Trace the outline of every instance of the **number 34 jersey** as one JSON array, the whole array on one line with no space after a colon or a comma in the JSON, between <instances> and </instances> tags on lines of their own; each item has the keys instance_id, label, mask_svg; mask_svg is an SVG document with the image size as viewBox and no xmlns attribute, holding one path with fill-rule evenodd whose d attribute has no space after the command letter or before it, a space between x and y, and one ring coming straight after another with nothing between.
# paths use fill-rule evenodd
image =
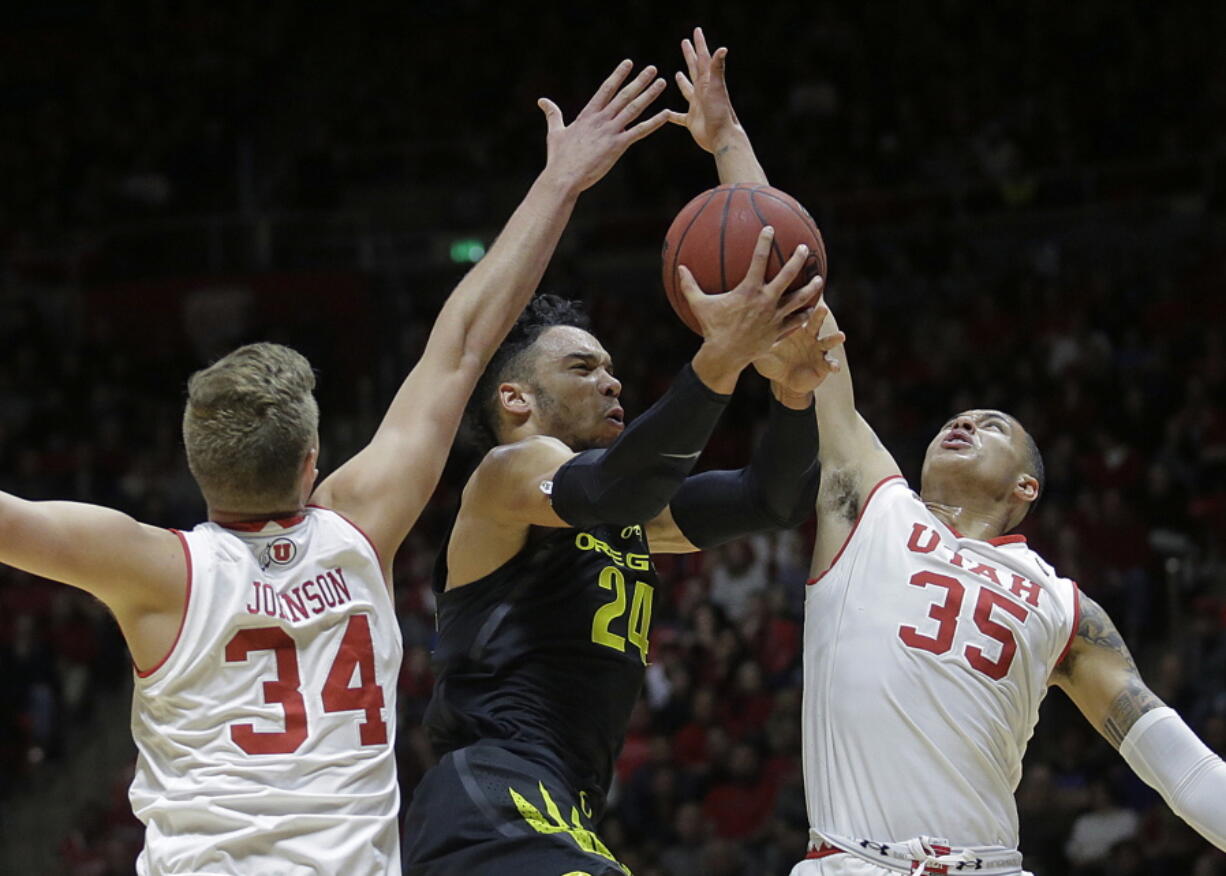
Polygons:
<instances>
[{"instance_id":1,"label":"number 34 jersey","mask_svg":"<svg viewBox=\"0 0 1226 876\"><path fill-rule=\"evenodd\" d=\"M986 541L961 537L932 514L901 478L890 478L873 489L850 536L828 571L807 587L804 656L804 768L810 827L837 835L885 840L937 835L959 845L1017 846L1017 817L1013 794L1021 776L1021 762L1052 672L1066 652L1077 625L1077 585L1060 576L1017 535Z\"/></svg>"},{"instance_id":2,"label":"number 34 jersey","mask_svg":"<svg viewBox=\"0 0 1226 876\"><path fill-rule=\"evenodd\" d=\"M138 873L399 873L397 821L398 799L393 748L396 686L403 646L376 550L355 527L333 511L311 507L301 517L234 528L206 522L181 536L190 567L187 604L178 640L161 664L137 674L131 724L139 755L130 797L135 814L146 824L146 844L138 863Z\"/></svg>"}]
</instances>

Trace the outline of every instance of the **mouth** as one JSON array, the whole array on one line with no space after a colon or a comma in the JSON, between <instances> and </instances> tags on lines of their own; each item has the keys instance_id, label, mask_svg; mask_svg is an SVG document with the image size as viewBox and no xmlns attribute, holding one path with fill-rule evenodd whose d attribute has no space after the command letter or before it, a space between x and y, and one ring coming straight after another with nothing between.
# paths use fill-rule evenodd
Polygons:
<instances>
[{"instance_id":1,"label":"mouth","mask_svg":"<svg viewBox=\"0 0 1226 876\"><path fill-rule=\"evenodd\" d=\"M941 440L940 445L943 449L959 450L968 449L973 447L973 442L969 434L962 430L958 429L953 429Z\"/></svg>"},{"instance_id":2,"label":"mouth","mask_svg":"<svg viewBox=\"0 0 1226 876\"><path fill-rule=\"evenodd\" d=\"M604 419L608 422L615 424L618 428L624 428L624 424L625 415L624 410L619 406L615 406L606 413Z\"/></svg>"}]
</instances>

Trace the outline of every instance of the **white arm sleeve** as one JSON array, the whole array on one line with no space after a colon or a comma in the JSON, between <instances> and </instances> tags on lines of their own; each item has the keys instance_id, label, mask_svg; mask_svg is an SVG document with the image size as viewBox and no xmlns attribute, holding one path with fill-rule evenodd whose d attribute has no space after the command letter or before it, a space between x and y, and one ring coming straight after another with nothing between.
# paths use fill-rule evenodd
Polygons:
<instances>
[{"instance_id":1,"label":"white arm sleeve","mask_svg":"<svg viewBox=\"0 0 1226 876\"><path fill-rule=\"evenodd\" d=\"M1146 712L1132 727L1120 746L1120 753L1140 778L1159 792L1172 810L1218 848L1226 852L1226 763L1203 743L1172 708L1164 707Z\"/></svg>"}]
</instances>

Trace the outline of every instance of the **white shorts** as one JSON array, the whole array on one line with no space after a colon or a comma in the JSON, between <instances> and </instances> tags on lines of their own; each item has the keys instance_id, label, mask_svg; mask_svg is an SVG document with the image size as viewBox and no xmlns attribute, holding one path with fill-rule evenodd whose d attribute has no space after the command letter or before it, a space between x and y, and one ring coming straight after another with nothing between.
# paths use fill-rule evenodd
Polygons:
<instances>
[{"instance_id":1,"label":"white shorts","mask_svg":"<svg viewBox=\"0 0 1226 876\"><path fill-rule=\"evenodd\" d=\"M893 871L847 854L839 854L820 859L806 860L797 863L790 872L790 876L881 876L881 874L893 874Z\"/></svg>"},{"instance_id":2,"label":"white shorts","mask_svg":"<svg viewBox=\"0 0 1226 876\"><path fill-rule=\"evenodd\" d=\"M896 871L864 860L849 854L837 854L820 859L804 860L796 864L790 872L790 876L881 876L885 874L896 876ZM1034 876L1027 871L1019 871L1019 876Z\"/></svg>"}]
</instances>

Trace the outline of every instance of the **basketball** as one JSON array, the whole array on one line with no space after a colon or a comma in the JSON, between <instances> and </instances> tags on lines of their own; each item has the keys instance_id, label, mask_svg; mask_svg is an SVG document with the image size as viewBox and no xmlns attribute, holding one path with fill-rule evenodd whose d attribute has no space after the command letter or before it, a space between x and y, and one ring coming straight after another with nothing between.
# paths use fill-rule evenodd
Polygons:
<instances>
[{"instance_id":1,"label":"basketball","mask_svg":"<svg viewBox=\"0 0 1226 876\"><path fill-rule=\"evenodd\" d=\"M701 335L700 327L682 293L678 268L683 265L689 269L698 285L707 294L724 293L739 284L748 271L759 234L765 225L773 226L775 234L765 279L772 278L801 243L806 244L810 251L806 263L788 291L799 288L815 276L826 274L826 254L821 234L809 213L798 201L783 191L769 186L749 184L727 184L708 190L692 200L677 214L666 234L663 249L663 282L669 302L685 324Z\"/></svg>"}]
</instances>

